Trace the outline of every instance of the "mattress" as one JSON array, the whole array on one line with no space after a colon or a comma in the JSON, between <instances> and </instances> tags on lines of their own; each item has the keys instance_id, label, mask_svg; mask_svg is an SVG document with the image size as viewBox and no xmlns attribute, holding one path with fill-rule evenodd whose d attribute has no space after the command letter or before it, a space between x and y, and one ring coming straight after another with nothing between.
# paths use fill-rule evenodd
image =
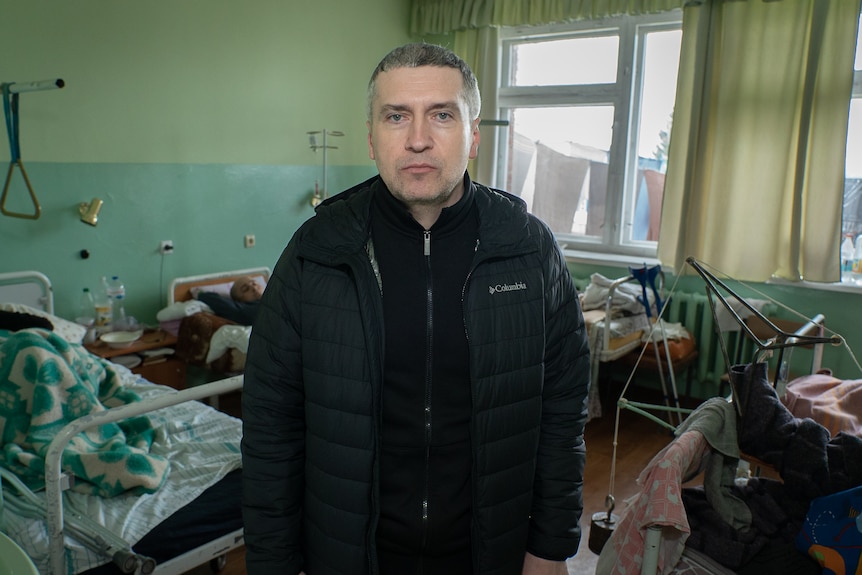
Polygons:
<instances>
[{"instance_id":1,"label":"mattress","mask_svg":"<svg viewBox=\"0 0 862 575\"><path fill-rule=\"evenodd\" d=\"M170 460L170 469L163 485L153 493L144 495L124 494L106 498L75 491L66 491L63 496L66 513L76 512L89 517L98 518L103 525L130 543L137 552L139 542L156 555L173 554L180 548L190 548L211 535L213 529L220 532L238 528L241 520L237 469L241 467L239 444L241 433L241 421L197 401L191 401L144 414L156 432L150 453ZM7 509L5 513L5 532L32 558L40 573L50 573L48 530L45 520L18 515ZM71 562L71 573L82 573L109 561L71 537L66 536L67 560ZM121 366L116 366L124 384L144 400L168 393L176 393L173 389L148 382ZM211 516L198 515L201 510L215 514ZM207 498L193 504L201 495ZM44 499L44 492L38 492L37 496ZM164 552L158 550L163 545Z\"/></svg>"}]
</instances>

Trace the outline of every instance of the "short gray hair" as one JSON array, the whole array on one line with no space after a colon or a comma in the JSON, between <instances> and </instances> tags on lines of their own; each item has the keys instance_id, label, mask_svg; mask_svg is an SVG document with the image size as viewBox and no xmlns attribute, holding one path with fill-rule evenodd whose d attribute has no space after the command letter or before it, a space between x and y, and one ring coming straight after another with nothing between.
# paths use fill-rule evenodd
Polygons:
<instances>
[{"instance_id":1,"label":"short gray hair","mask_svg":"<svg viewBox=\"0 0 862 575\"><path fill-rule=\"evenodd\" d=\"M373 72L368 85L367 96L367 119L371 121L373 101L376 94L376 79L381 72L402 68L415 68L426 66L449 67L457 70L461 73L463 81L463 88L462 93L468 105L471 121L479 117L481 106L481 100L477 79L466 62L449 49L441 46L425 43L411 43L396 48L391 51L382 59Z\"/></svg>"}]
</instances>

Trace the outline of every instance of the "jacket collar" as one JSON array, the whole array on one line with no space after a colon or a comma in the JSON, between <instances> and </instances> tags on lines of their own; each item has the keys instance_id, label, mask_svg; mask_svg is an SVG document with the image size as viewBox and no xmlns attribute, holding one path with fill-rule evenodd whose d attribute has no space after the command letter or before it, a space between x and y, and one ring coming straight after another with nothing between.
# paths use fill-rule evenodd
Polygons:
<instances>
[{"instance_id":1,"label":"jacket collar","mask_svg":"<svg viewBox=\"0 0 862 575\"><path fill-rule=\"evenodd\" d=\"M370 220L371 202L375 193L384 193L392 196L378 175L325 200L315 209L316 215L304 225L305 230L300 255L331 263L340 261L359 252L365 252L366 244L370 234ZM526 204L517 196L472 182L469 175L465 173L465 197L471 194L479 209L479 229L480 251L490 253L527 251L536 248L531 236L530 216L526 209Z\"/></svg>"}]
</instances>

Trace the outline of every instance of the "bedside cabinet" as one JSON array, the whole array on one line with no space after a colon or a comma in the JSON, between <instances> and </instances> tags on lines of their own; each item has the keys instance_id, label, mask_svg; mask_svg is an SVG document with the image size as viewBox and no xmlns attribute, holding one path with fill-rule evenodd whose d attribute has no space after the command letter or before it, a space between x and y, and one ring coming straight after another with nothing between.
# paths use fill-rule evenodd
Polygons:
<instances>
[{"instance_id":1,"label":"bedside cabinet","mask_svg":"<svg viewBox=\"0 0 862 575\"><path fill-rule=\"evenodd\" d=\"M102 358L110 360L119 356L138 355L142 363L130 369L133 373L137 374L154 383L165 385L181 390L186 388L186 363L178 358L173 354L150 356L147 352L163 348L174 349L178 339L173 335L160 329L146 330L141 338L129 346L124 348L115 349L98 340L94 343L85 345L86 349Z\"/></svg>"}]
</instances>

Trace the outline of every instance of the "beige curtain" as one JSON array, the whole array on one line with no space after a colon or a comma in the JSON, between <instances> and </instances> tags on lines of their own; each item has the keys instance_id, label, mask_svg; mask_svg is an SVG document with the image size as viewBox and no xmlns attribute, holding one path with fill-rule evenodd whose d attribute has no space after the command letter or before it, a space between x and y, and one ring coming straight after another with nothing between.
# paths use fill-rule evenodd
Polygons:
<instances>
[{"instance_id":1,"label":"beige curtain","mask_svg":"<svg viewBox=\"0 0 862 575\"><path fill-rule=\"evenodd\" d=\"M692 0L413 0L411 14L411 33L420 36L430 34L446 34L459 30L497 26L538 25L582 19L597 19L615 15L626 14L658 13L681 7Z\"/></svg>"},{"instance_id":2,"label":"beige curtain","mask_svg":"<svg viewBox=\"0 0 862 575\"><path fill-rule=\"evenodd\" d=\"M477 182L489 185L494 181L493 177L494 157L500 133L506 126L495 125L495 105L497 98L497 88L499 84L499 71L498 30L495 26L478 29L472 29L456 32L453 49L471 68L477 77L483 105L481 116L484 122L480 124L480 142L477 158L468 164L468 170L472 178Z\"/></svg>"},{"instance_id":3,"label":"beige curtain","mask_svg":"<svg viewBox=\"0 0 862 575\"><path fill-rule=\"evenodd\" d=\"M685 258L692 256L740 280L764 281L773 276L795 280L838 281L846 134L860 0L783 0L775 3L752 0L745 2L714 1L685 8L680 69L671 139L658 254L663 264L683 271Z\"/></svg>"}]
</instances>

